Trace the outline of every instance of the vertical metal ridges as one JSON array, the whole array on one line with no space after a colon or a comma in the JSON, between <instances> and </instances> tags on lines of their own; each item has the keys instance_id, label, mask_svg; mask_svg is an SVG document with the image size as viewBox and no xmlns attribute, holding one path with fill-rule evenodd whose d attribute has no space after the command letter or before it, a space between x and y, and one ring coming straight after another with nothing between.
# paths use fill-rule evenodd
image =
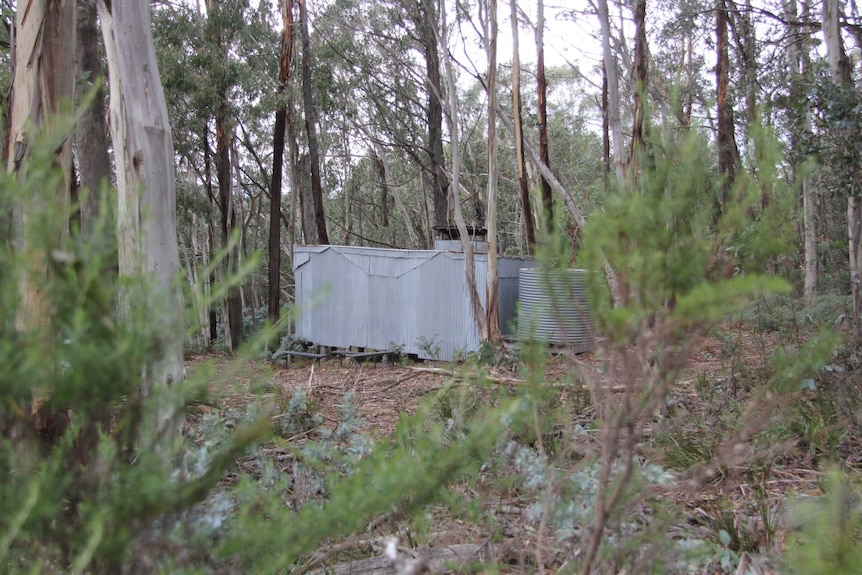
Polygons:
<instances>
[{"instance_id":1,"label":"vertical metal ridges","mask_svg":"<svg viewBox=\"0 0 862 575\"><path fill-rule=\"evenodd\" d=\"M517 336L522 340L545 341L558 345L575 345L582 349L594 345L596 338L595 326L587 303L585 282L587 271L578 269L546 270L539 268L522 268L519 272L519 310Z\"/></svg>"}]
</instances>

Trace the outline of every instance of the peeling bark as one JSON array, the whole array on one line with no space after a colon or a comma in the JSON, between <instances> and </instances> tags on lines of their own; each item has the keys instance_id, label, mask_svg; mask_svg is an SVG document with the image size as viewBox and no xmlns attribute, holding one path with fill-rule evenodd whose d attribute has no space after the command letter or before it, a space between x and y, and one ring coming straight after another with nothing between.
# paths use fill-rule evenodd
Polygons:
<instances>
[{"instance_id":1,"label":"peeling bark","mask_svg":"<svg viewBox=\"0 0 862 575\"><path fill-rule=\"evenodd\" d=\"M184 377L183 352L184 335L182 295L175 284L180 268L177 238L174 157L169 120L153 44L149 3L127 2L110 2L98 0L97 4L108 62L110 94L110 125L114 144L119 198L118 225L121 275L139 277L143 274L153 282L141 293L128 294L122 307L142 306L158 318L161 355L144 368L144 390L150 393L177 385ZM180 431L180 402L160 393L163 398L159 409L157 437L165 437L167 446Z\"/></svg>"},{"instance_id":2,"label":"peeling bark","mask_svg":"<svg viewBox=\"0 0 862 575\"><path fill-rule=\"evenodd\" d=\"M55 3L49 0L27 0L19 2L15 24L14 71L12 90L7 169L21 178L26 177L32 146L38 134L46 134L56 146L55 161L62 171L63 179L53 196L34 197L23 203L13 206L12 233L18 250L28 253L28 265L23 272L18 286L23 303L15 322L22 328L43 323L48 320L43 297L43 285L48 273L46 254L31 248L27 230L36 214L45 209L41 202L50 201L60 213L61 221L68 222L72 182L71 140L65 131L63 116L68 120L73 114L75 71L74 60L76 37L76 6L74 2ZM49 244L58 248L64 245L69 229L64 226L54 232Z\"/></svg>"}]
</instances>

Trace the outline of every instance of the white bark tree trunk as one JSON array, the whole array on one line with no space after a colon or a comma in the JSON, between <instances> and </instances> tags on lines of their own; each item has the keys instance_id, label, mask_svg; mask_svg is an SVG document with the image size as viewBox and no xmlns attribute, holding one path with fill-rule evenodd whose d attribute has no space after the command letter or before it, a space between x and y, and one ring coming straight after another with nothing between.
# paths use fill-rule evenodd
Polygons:
<instances>
[{"instance_id":1,"label":"white bark tree trunk","mask_svg":"<svg viewBox=\"0 0 862 575\"><path fill-rule=\"evenodd\" d=\"M837 0L823 0L822 13L822 28L827 58L834 82L838 85L847 85L851 83L852 69L844 48L841 34L840 17L840 8L841 2Z\"/></svg>"},{"instance_id":2,"label":"white bark tree trunk","mask_svg":"<svg viewBox=\"0 0 862 575\"><path fill-rule=\"evenodd\" d=\"M499 304L498 300L499 284L497 244L497 197L498 175L496 124L497 43L498 32L497 9L497 0L489 0L489 34L485 44L488 62L487 83L488 102L487 107L488 129L488 177L487 200L487 223L488 243L486 289L486 319L489 342L499 342L503 340L499 320Z\"/></svg>"},{"instance_id":3,"label":"white bark tree trunk","mask_svg":"<svg viewBox=\"0 0 862 575\"><path fill-rule=\"evenodd\" d=\"M816 202L815 191L812 185L811 176L806 174L802 176L803 232L804 254L804 298L806 302L812 303L816 294L818 279L818 270L815 207ZM796 0L785 0L784 5L785 19L788 23L788 34L787 63L794 86L801 84L804 75L807 71L809 61L807 35L801 32L795 23L798 18ZM811 113L806 110L803 120L803 130L806 134L811 132ZM807 16L807 6L803 5L803 16Z\"/></svg>"},{"instance_id":4,"label":"white bark tree trunk","mask_svg":"<svg viewBox=\"0 0 862 575\"><path fill-rule=\"evenodd\" d=\"M461 157L459 143L459 139L457 89L450 59L448 55L441 60L445 71L445 80L448 97L448 114L452 163L452 181L449 187L453 212L465 255L466 280L473 313L480 339L485 342L488 338L488 329L487 320L477 287L475 272L475 260L472 239L469 234L461 207L459 186ZM440 32L438 36L438 41L445 51L448 44L448 33L445 1L440 1L439 6L441 17Z\"/></svg>"},{"instance_id":5,"label":"white bark tree trunk","mask_svg":"<svg viewBox=\"0 0 862 575\"><path fill-rule=\"evenodd\" d=\"M75 82L75 55L77 20L76 2L54 2L47 0L26 0L18 3L15 27L13 94L9 130L8 170L22 178L26 175L28 162L37 133L47 134L57 147L56 160L63 173L63 181L53 197L46 194L40 198L28 198L28 202L14 206L13 231L17 247L20 251L30 251L27 229L34 212L41 212L45 209L41 202L50 201L56 206L59 224L48 244L58 248L64 243L67 233L71 185L71 141L67 133L73 113ZM46 253L32 253L20 283L22 307L16 321L20 327L39 324L46 320L42 290L47 270Z\"/></svg>"},{"instance_id":6,"label":"white bark tree trunk","mask_svg":"<svg viewBox=\"0 0 862 575\"><path fill-rule=\"evenodd\" d=\"M171 441L179 430L178 405L169 389L184 378L183 355L184 329L182 295L175 284L180 268L177 240L174 153L167 111L153 44L150 7L149 2L98 0L97 4L108 64L110 95L110 124L115 153L119 202L118 219L119 263L121 275L146 279L144 290L126 292L120 309L131 316L131 309L142 308L157 322L160 354L144 367L143 386L144 393L161 395L156 425L157 436Z\"/></svg>"},{"instance_id":7,"label":"white bark tree trunk","mask_svg":"<svg viewBox=\"0 0 862 575\"><path fill-rule=\"evenodd\" d=\"M602 37L603 61L608 85L608 123L613 149L614 168L618 183L622 183L625 178L625 171L624 148L620 107L619 79L615 61L611 50L610 37L611 33L610 26L608 4L607 0L597 0L596 4Z\"/></svg>"}]
</instances>

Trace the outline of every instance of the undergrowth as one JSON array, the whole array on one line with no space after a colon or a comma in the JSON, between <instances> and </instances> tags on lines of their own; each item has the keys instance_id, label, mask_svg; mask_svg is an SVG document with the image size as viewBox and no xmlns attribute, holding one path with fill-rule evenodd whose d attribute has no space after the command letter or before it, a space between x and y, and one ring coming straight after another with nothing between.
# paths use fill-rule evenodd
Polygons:
<instances>
[{"instance_id":1,"label":"undergrowth","mask_svg":"<svg viewBox=\"0 0 862 575\"><path fill-rule=\"evenodd\" d=\"M164 329L146 309L120 322L115 299L125 280L117 279L111 242L74 236L59 254L48 242L22 254L7 240L0 247L0 571L10 573L304 573L339 560L338 548L367 551L394 533L418 546L433 541L435 521L469 523L475 536L516 549L480 567L501 572L660 573L732 572L745 555L775 553L784 533L787 572L856 573L862 563L855 462L848 457L858 436L860 393L853 390L857 357L828 322L846 303L836 299L798 310L783 280L759 272L767 260L780 257L781 234L790 224L781 214L782 195L769 210L758 208L763 181L739 181L735 204L716 217L714 179L703 168L703 143L695 133L690 141L657 140L641 175L613 194L583 232L595 320L602 334L591 366L572 359L566 375L551 383L546 377L546 349L526 344L519 353L517 382L510 387L486 378L489 353L461 365L460 384L446 387L400 424L392 437L369 439L352 397L345 394L335 421L324 418L310 390L285 394L269 382L248 382L241 405L208 400L208 391L234 385L247 360L260 357L264 343L255 343L221 375L204 365L170 391L184 405L189 426L184 435L168 433L156 424L162 397L140 393L143 368L159 353ZM795 530L785 527L774 495L775 473L803 460L818 478L824 469L839 465L845 471L811 489L811 519ZM21 329L19 277L35 261L51 262L51 272L37 280L48 312L43 323ZM3 203L17 202L54 188L59 176L47 158L24 183L2 175ZM711 332L723 347L721 373L701 373L685 383L692 355ZM756 334L779 330L779 344L748 357L742 326ZM549 249L541 258L546 269L569 264L571 253ZM696 517L686 502L700 494L708 501ZM38 225L66 225L48 210ZM614 275L610 292L599 269ZM285 350L305 343L286 339Z\"/></svg>"}]
</instances>

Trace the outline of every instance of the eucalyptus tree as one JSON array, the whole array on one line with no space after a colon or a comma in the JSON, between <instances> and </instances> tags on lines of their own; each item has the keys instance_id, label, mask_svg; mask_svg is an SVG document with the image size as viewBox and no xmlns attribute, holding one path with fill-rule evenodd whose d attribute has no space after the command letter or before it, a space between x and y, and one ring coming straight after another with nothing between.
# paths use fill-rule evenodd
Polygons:
<instances>
[{"instance_id":1,"label":"eucalyptus tree","mask_svg":"<svg viewBox=\"0 0 862 575\"><path fill-rule=\"evenodd\" d=\"M788 157L794 169L794 176L800 176L802 212L803 255L804 267L803 294L805 301L809 304L813 303L818 286L819 269L817 251L817 232L814 185L813 179L810 174L803 173L796 167L805 161L805 153L802 143L812 141L812 126L810 105L805 84L805 77L811 73L810 37L799 26L799 20L807 18L808 2L803 0L801 14L796 0L785 0L783 8L788 40L786 57L790 81L787 110L790 138Z\"/></svg>"},{"instance_id":2,"label":"eucalyptus tree","mask_svg":"<svg viewBox=\"0 0 862 575\"><path fill-rule=\"evenodd\" d=\"M487 11L487 32L485 36L485 46L488 64L486 80L487 84L488 181L487 188L487 218L488 244L486 290L486 307L487 337L490 342L502 343L502 334L499 323L499 287L497 227L498 199L498 186L499 174L497 153L498 145L496 130L497 72L498 13L496 0L488 0Z\"/></svg>"},{"instance_id":3,"label":"eucalyptus tree","mask_svg":"<svg viewBox=\"0 0 862 575\"><path fill-rule=\"evenodd\" d=\"M108 152L109 142L105 109L105 75L102 69L102 60L99 49L99 34L96 5L90 0L77 0L78 20L76 51L76 73L78 77L78 101L92 91L88 105L80 113L75 130L75 149L80 185L85 190L84 195L79 201L80 224L82 233L89 235L103 199L100 195L102 187L111 184L112 168Z\"/></svg>"},{"instance_id":4,"label":"eucalyptus tree","mask_svg":"<svg viewBox=\"0 0 862 575\"><path fill-rule=\"evenodd\" d=\"M132 309L146 310L160 317L160 355L143 369L143 388L146 393L164 393L164 388L178 385L184 377L184 333L182 296L175 282L180 270L177 240L175 160L168 115L154 48L149 4L134 2L109 2L98 0L97 4L108 64L110 95L110 123L115 153L119 199L118 220L120 274L147 280L144 289L125 293L121 308L130 318ZM178 404L168 394L159 406L157 434L165 434L170 442L179 431Z\"/></svg>"},{"instance_id":5,"label":"eucalyptus tree","mask_svg":"<svg viewBox=\"0 0 862 575\"><path fill-rule=\"evenodd\" d=\"M618 183L622 183L625 176L624 172L625 167L619 83L619 74L616 61L611 48L611 29L609 9L607 0L597 0L596 6L601 32L602 54L602 67L607 86L607 115L606 119L612 147L614 172Z\"/></svg>"},{"instance_id":6,"label":"eucalyptus tree","mask_svg":"<svg viewBox=\"0 0 862 575\"><path fill-rule=\"evenodd\" d=\"M269 253L268 268L268 315L272 323L279 321L280 309L281 236L282 221L281 216L282 176L287 113L287 103L282 101L276 111L273 135L273 154L270 193L270 216L268 249ZM281 35L278 80L276 88L278 96L284 98L291 71L293 55L293 0L282 0L282 31Z\"/></svg>"},{"instance_id":7,"label":"eucalyptus tree","mask_svg":"<svg viewBox=\"0 0 862 575\"><path fill-rule=\"evenodd\" d=\"M329 242L323 203L323 194L320 171L320 165L319 148L317 134L317 115L316 104L313 96L312 77L312 57L307 0L297 0L300 8L299 30L301 34L302 48L302 88L304 115L308 148L308 160L310 172L311 195L310 199L313 206L316 237L314 243L328 244Z\"/></svg>"},{"instance_id":8,"label":"eucalyptus tree","mask_svg":"<svg viewBox=\"0 0 862 575\"><path fill-rule=\"evenodd\" d=\"M69 229L62 225L57 236L36 242L35 230L29 229L33 224L33 216L44 202L55 203L61 217L68 219L72 182L72 161L71 140L66 137L63 117L71 118L75 85L74 62L77 15L75 2L56 3L46 0L24 0L18 3L14 29L14 66L9 123L7 169L21 178L26 178L29 159L38 140L46 134L56 146L55 160L62 173L62 180L57 189L44 197L26 199L20 204L13 206L13 237L20 251L31 252L31 262L20 278L20 293L23 305L18 315L19 327L39 326L47 319L42 292L44 281L39 281L48 274L48 250L61 248Z\"/></svg>"},{"instance_id":9,"label":"eucalyptus tree","mask_svg":"<svg viewBox=\"0 0 862 575\"><path fill-rule=\"evenodd\" d=\"M646 18L647 4L646 0L637 0L634 7L635 25L635 54L633 66L634 94L632 140L630 155L631 170L636 176L638 169L639 155L644 153L646 144L646 132L648 124L646 117L646 104L648 75L647 62L647 56L648 48L647 43Z\"/></svg>"},{"instance_id":10,"label":"eucalyptus tree","mask_svg":"<svg viewBox=\"0 0 862 575\"><path fill-rule=\"evenodd\" d=\"M523 214L525 242L527 254L532 253L536 242L527 177L527 166L523 148L524 144L523 125L523 110L521 92L521 74L518 8L516 0L510 0L510 16L512 39L512 107L514 131L514 143L518 174L518 185L519 197ZM539 101L539 119L540 143L544 134L545 145L547 140L546 131L546 108L545 103L546 93L544 77L544 66L543 33L544 23L542 15L543 5L541 0L538 9L540 14L536 35L538 58L537 72Z\"/></svg>"},{"instance_id":11,"label":"eucalyptus tree","mask_svg":"<svg viewBox=\"0 0 862 575\"><path fill-rule=\"evenodd\" d=\"M718 149L718 172L721 177L721 190L716 205L716 219L727 209L727 204L739 164L739 149L736 144L735 125L733 117L733 105L729 92L730 62L728 48L728 0L716 0L715 7L715 48L716 56L715 73L717 130L716 137L716 145Z\"/></svg>"},{"instance_id":12,"label":"eucalyptus tree","mask_svg":"<svg viewBox=\"0 0 862 575\"><path fill-rule=\"evenodd\" d=\"M545 60L544 29L545 27L544 0L537 0L536 47L537 61L536 68L537 96L537 111L539 142L539 153L543 162L548 166L550 162L550 155L547 128L547 86ZM553 233L553 202L550 184L544 176L540 176L543 213L543 220L546 234ZM525 201L525 208L525 219L530 218ZM513 22L515 19L514 10L515 0L511 0L513 8ZM522 138L518 133L518 129L516 125L516 138ZM518 110L515 117L520 117L520 110ZM515 87L515 81L513 77L513 91ZM530 241L528 232L526 241ZM512 35L517 35L514 29ZM519 144L523 147L523 141ZM519 162L524 161L520 157Z\"/></svg>"}]
</instances>

